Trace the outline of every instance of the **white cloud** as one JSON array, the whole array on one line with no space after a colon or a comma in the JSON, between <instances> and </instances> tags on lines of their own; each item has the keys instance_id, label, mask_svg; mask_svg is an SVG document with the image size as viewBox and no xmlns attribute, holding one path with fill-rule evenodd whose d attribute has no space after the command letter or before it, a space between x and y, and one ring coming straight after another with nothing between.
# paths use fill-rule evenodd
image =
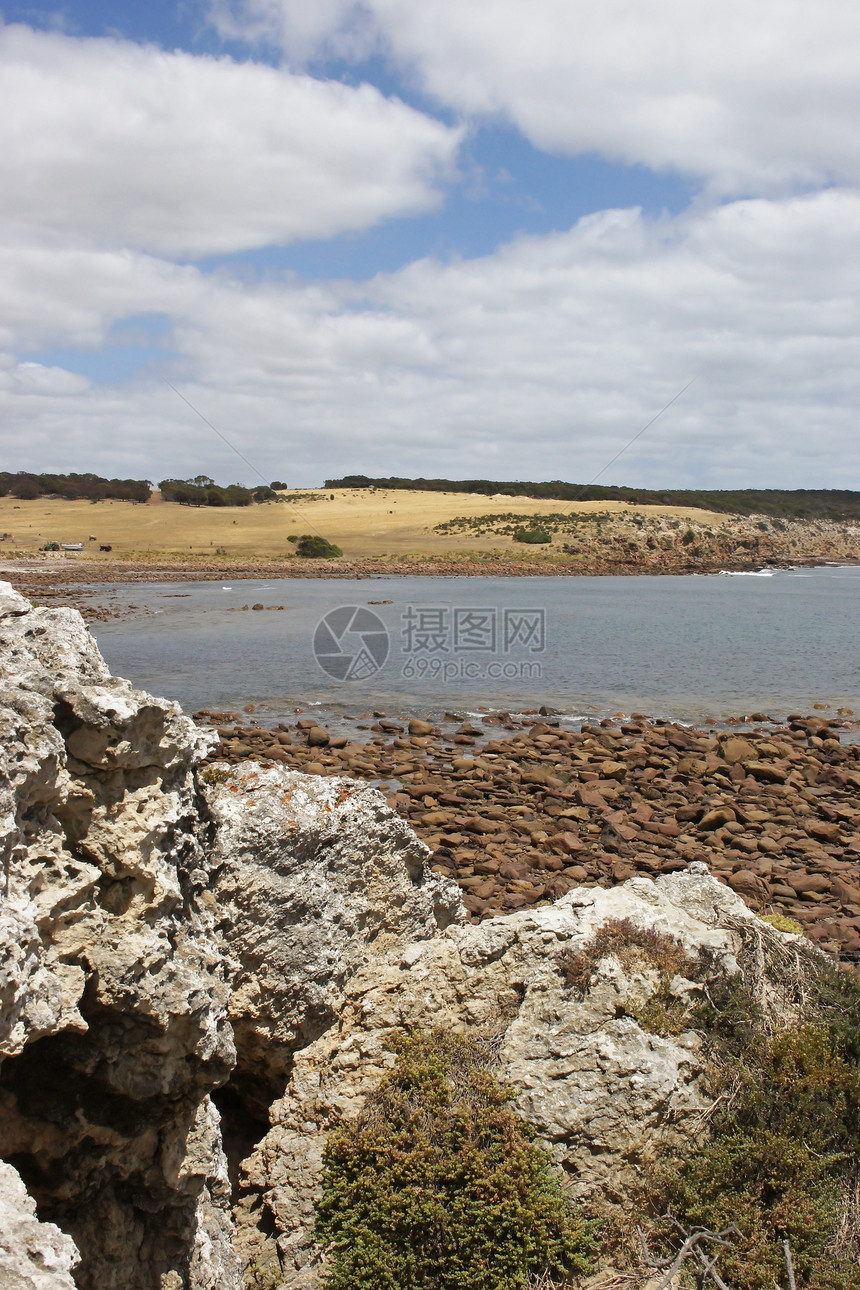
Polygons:
<instances>
[{"instance_id":1,"label":"white cloud","mask_svg":"<svg viewBox=\"0 0 860 1290\"><path fill-rule=\"evenodd\" d=\"M215 0L214 13L223 30L278 40L291 60L333 52L350 58L383 47L440 102L468 115L500 115L514 122L538 147L569 154L596 151L611 159L690 172L723 192L761 193L826 182L860 182L860 77L860 7L837 0L721 0L544 0L363 0L331 0L311 6L304 0L237 0L226 15L224 0Z\"/></svg>"},{"instance_id":2,"label":"white cloud","mask_svg":"<svg viewBox=\"0 0 860 1290\"><path fill-rule=\"evenodd\" d=\"M371 86L349 87L256 64L173 53L117 40L77 39L11 25L0 30L0 218L9 237L55 245L145 250L172 257L196 257L363 229L385 218L430 209L440 200L440 185L458 149L460 132L383 95Z\"/></svg>"},{"instance_id":3,"label":"white cloud","mask_svg":"<svg viewBox=\"0 0 860 1290\"><path fill-rule=\"evenodd\" d=\"M81 375L57 366L48 366L34 362L13 363L0 374L0 384L11 392L27 396L35 394L51 397L84 394L90 387L90 382Z\"/></svg>"},{"instance_id":4,"label":"white cloud","mask_svg":"<svg viewBox=\"0 0 860 1290\"><path fill-rule=\"evenodd\" d=\"M860 321L860 194L832 189L808 198L743 201L650 224L637 211L611 211L587 218L569 232L518 240L486 258L450 264L426 260L360 285L240 281L137 257L93 253L65 259L42 250L9 298L18 327L52 345L79 343L122 315L157 309L171 315L177 358L165 369L170 378L268 476L312 483L346 471L589 480L692 375L698 378L690 391L613 468L605 481L692 486L850 486L860 479L856 338ZM16 389L0 380L0 408L9 464L153 475L207 471L222 479L248 476L245 469L170 390L151 376L129 384L85 387L61 397L55 389ZM58 298L74 299L74 310L56 309Z\"/></svg>"}]
</instances>

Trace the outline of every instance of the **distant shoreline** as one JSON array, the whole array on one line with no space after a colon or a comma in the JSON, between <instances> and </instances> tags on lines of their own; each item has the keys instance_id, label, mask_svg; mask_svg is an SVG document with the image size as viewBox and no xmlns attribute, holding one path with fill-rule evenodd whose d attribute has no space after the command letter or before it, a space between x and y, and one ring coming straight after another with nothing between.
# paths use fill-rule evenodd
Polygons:
<instances>
[{"instance_id":1,"label":"distant shoreline","mask_svg":"<svg viewBox=\"0 0 860 1290\"><path fill-rule=\"evenodd\" d=\"M23 595L40 604L69 606L80 610L88 620L103 620L116 616L116 610L92 602L104 588L126 585L148 585L188 582L322 580L333 581L408 577L537 578L712 576L721 573L755 573L763 568L778 572L791 568L846 567L860 566L860 559L831 560L819 557L764 565L759 561L745 559L711 564L692 560L684 567L663 567L598 559L565 563L470 556L462 559L418 558L307 560L239 560L235 561L139 560L107 561L85 557L48 555L0 560L0 576L8 579Z\"/></svg>"}]
</instances>

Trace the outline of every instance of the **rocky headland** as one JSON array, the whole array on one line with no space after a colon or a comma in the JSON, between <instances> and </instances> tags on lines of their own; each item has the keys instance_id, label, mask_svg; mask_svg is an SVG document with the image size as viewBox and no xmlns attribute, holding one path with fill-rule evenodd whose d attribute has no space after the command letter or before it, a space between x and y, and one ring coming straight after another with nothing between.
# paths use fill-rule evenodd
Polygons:
<instances>
[{"instance_id":1,"label":"rocky headland","mask_svg":"<svg viewBox=\"0 0 860 1290\"><path fill-rule=\"evenodd\" d=\"M397 1034L438 1029L469 1036L515 1092L513 1106L543 1142L573 1201L619 1209L663 1146L701 1142L714 1118L708 1010L724 986L747 1001L745 1022L767 1036L798 1020L828 959L807 937L777 930L755 912L781 901L829 946L851 956L852 893L855 758L832 726L805 723L766 740L709 741L644 722L561 735L550 720L471 749L462 730L450 758L432 731L381 732L381 752L332 748L326 733L204 730L171 704L112 677L76 611L33 607L7 584L0 584L0 838L4 863L0 922L0 1285L21 1290L225 1290L320 1286L332 1252L315 1241L314 1217L328 1132L358 1111L394 1064ZM389 801L367 783L396 739L402 790Z\"/></svg>"}]
</instances>

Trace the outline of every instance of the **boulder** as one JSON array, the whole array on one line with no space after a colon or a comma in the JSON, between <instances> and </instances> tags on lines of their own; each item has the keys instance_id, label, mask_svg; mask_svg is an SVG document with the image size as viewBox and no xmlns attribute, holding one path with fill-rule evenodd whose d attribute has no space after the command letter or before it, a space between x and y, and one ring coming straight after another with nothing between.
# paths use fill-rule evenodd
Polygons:
<instances>
[{"instance_id":1,"label":"boulder","mask_svg":"<svg viewBox=\"0 0 860 1290\"><path fill-rule=\"evenodd\" d=\"M731 765L756 758L756 746L749 741L736 736L732 736L720 741L719 750L724 760Z\"/></svg>"},{"instance_id":2,"label":"boulder","mask_svg":"<svg viewBox=\"0 0 860 1290\"><path fill-rule=\"evenodd\" d=\"M830 891L831 885L831 880L821 874L810 874L804 871L797 874L790 874L786 879L786 884L798 894L805 893L822 894Z\"/></svg>"},{"instance_id":3,"label":"boulder","mask_svg":"<svg viewBox=\"0 0 860 1290\"><path fill-rule=\"evenodd\" d=\"M404 942L417 943L465 917L457 885L428 869L429 850L378 793L348 780L311 777L248 761L232 768L216 763L204 786L208 810L216 829L210 864L214 875L211 888L222 931L231 996L229 1010L239 1062L230 1083L263 1119L270 1102L282 1093L295 1054L334 1023L342 1005L343 990L351 976Z\"/></svg>"},{"instance_id":4,"label":"boulder","mask_svg":"<svg viewBox=\"0 0 860 1290\"><path fill-rule=\"evenodd\" d=\"M732 889L747 900L757 905L767 899L769 893L767 884L761 877L749 870L742 869L731 873L728 877L728 883Z\"/></svg>"},{"instance_id":5,"label":"boulder","mask_svg":"<svg viewBox=\"0 0 860 1290\"><path fill-rule=\"evenodd\" d=\"M844 905L855 905L860 906L860 885L848 881L838 876L833 876L830 881L833 895Z\"/></svg>"},{"instance_id":6,"label":"boulder","mask_svg":"<svg viewBox=\"0 0 860 1290\"><path fill-rule=\"evenodd\" d=\"M736 819L736 814L733 808L726 806L721 806L706 812L698 822L697 827L700 831L714 831L721 828L728 823L734 823Z\"/></svg>"},{"instance_id":7,"label":"boulder","mask_svg":"<svg viewBox=\"0 0 860 1290\"><path fill-rule=\"evenodd\" d=\"M753 760L744 762L744 770L758 780L770 783L784 784L788 777L787 769L776 764Z\"/></svg>"},{"instance_id":8,"label":"boulder","mask_svg":"<svg viewBox=\"0 0 860 1290\"><path fill-rule=\"evenodd\" d=\"M244 1253L258 1269L277 1268L285 1288L320 1286L326 1260L313 1244L313 1218L327 1133L341 1118L356 1115L393 1062L392 1038L398 1030L443 1028L477 1035L497 1052L499 1076L519 1090L514 1105L534 1127L565 1174L574 1199L598 1191L620 1201L665 1136L694 1131L709 1103L701 1084L704 1056L701 1037L692 1029L670 1037L650 1033L632 1015L660 986L661 972L644 964L626 968L612 953L595 963L585 996L572 990L566 964L607 921L624 920L676 936L691 956L705 948L728 975L767 938L788 939L756 918L736 894L710 877L702 865L692 865L689 872L631 880L615 888L576 888L553 904L471 924L453 924L427 940L396 949L359 971L345 986L340 1016L327 1032L296 1055L286 1093L270 1110L271 1129L243 1165L236 1234ZM529 898L509 890L504 900L508 909ZM682 992L691 985L678 977L672 986Z\"/></svg>"}]
</instances>

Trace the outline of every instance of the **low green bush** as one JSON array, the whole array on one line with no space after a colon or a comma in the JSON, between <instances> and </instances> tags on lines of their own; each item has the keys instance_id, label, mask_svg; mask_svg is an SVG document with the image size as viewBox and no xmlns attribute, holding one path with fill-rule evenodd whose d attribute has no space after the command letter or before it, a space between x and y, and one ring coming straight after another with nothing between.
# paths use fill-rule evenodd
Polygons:
<instances>
[{"instance_id":1,"label":"low green bush","mask_svg":"<svg viewBox=\"0 0 860 1290\"><path fill-rule=\"evenodd\" d=\"M717 998L710 1021L708 1091L717 1105L707 1140L668 1155L657 1165L650 1202L652 1215L669 1210L690 1227L698 1226L719 1230L736 1223L742 1237L719 1257L720 1276L735 1290L770 1290L785 1283L784 1241L789 1241L798 1290L860 1290L860 1217L858 1183L860 1140L860 992L854 979L823 967L798 1021L771 1034L763 1033L751 998L744 1007L736 985Z\"/></svg>"},{"instance_id":2,"label":"low green bush","mask_svg":"<svg viewBox=\"0 0 860 1290\"><path fill-rule=\"evenodd\" d=\"M688 1231L700 1228L716 1232L735 1224L741 1235L718 1251L717 1271L731 1290L772 1290L787 1285L783 1241L789 1241L798 1290L860 1290L860 984L853 974L839 971L805 942L794 948L767 943L752 927L739 958L743 970L729 975L717 954L705 948L690 952L672 935L617 919L597 928L588 942L561 958L561 971L573 999L583 999L590 992L598 963L611 954L629 972L650 968L659 978L648 1000L628 1002L624 1010L651 1034L664 1036L697 1031L705 1059L703 1092L713 1101L697 1140L667 1139L650 1167L643 1170L631 1207L651 1247L670 1257L678 1250L678 1228L662 1217L669 1213ZM628 1212L595 1197L595 1210L604 1212L604 1253L617 1261L638 1261L642 1249ZM697 990L673 994L672 983L677 974L699 985ZM800 931L797 925L769 919L779 930Z\"/></svg>"},{"instance_id":3,"label":"low green bush","mask_svg":"<svg viewBox=\"0 0 860 1290\"><path fill-rule=\"evenodd\" d=\"M336 558L343 555L341 548L316 535L303 535L298 538L296 545L296 551L299 556L307 558Z\"/></svg>"},{"instance_id":4,"label":"low green bush","mask_svg":"<svg viewBox=\"0 0 860 1290\"><path fill-rule=\"evenodd\" d=\"M397 1044L397 1063L356 1120L342 1125L328 1138L321 1198L317 1207L317 1240L333 1244L330 1283L336 1290L524 1290L531 1277L550 1276L567 1285L569 1276L589 1271L593 1229L569 1203L544 1151L535 1144L533 1131L509 1107L513 1094L494 1078L474 1042L439 1031L402 1037Z\"/></svg>"},{"instance_id":5,"label":"low green bush","mask_svg":"<svg viewBox=\"0 0 860 1290\"><path fill-rule=\"evenodd\" d=\"M551 535L544 530L540 529L533 529L529 530L521 528L515 531L513 536L513 540L519 542L529 544L541 544L550 543L552 539Z\"/></svg>"}]
</instances>

